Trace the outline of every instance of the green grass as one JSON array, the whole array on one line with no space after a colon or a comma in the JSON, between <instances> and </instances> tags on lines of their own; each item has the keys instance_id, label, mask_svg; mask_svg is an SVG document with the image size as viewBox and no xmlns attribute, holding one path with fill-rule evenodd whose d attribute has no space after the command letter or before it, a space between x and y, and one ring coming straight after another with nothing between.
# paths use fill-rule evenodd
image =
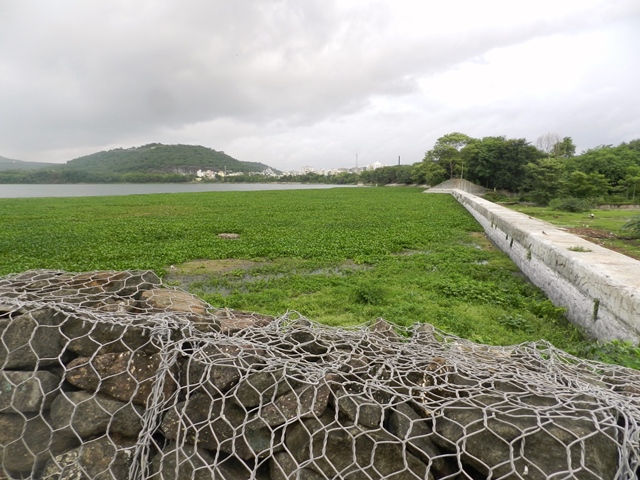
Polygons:
<instances>
[{"instance_id":1,"label":"green grass","mask_svg":"<svg viewBox=\"0 0 640 480\"><path fill-rule=\"evenodd\" d=\"M640 259L640 237L622 229L623 225L633 218L640 215L640 209L620 210L604 210L594 209L588 212L575 213L553 210L548 207L537 207L518 205L504 205L509 208L533 217L539 218L559 227L570 229L580 229L579 233L589 240L602 246L618 251L634 258Z\"/></svg>"},{"instance_id":2,"label":"green grass","mask_svg":"<svg viewBox=\"0 0 640 480\"><path fill-rule=\"evenodd\" d=\"M538 289L525 281L508 258L491 246L472 217L449 195L424 195L419 188L356 188L348 189L251 192L202 193L106 197L26 199L0 199L0 275L38 268L84 271L99 269L152 269L178 283L169 266L199 259L229 259L252 260L241 267L190 275L189 288L213 305L277 315L293 309L314 320L333 325L355 325L380 317L403 326L425 321L449 332L480 342L502 345L545 339L559 347L575 351L582 340L580 333L565 321L562 310L553 306ZM218 239L218 233L239 233L239 240Z\"/></svg>"}]
</instances>

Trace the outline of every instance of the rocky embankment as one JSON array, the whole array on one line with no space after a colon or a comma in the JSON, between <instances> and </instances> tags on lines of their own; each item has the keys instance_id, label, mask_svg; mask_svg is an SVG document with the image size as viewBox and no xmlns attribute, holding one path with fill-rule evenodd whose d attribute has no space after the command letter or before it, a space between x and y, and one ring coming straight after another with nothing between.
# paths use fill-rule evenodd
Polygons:
<instances>
[{"instance_id":1,"label":"rocky embankment","mask_svg":"<svg viewBox=\"0 0 640 480\"><path fill-rule=\"evenodd\" d=\"M425 324L402 330L381 320L355 330L324 327L293 314L276 318L212 308L187 292L165 287L153 272L96 272L77 274L53 271L34 271L0 278L0 478L69 479L373 479L455 479L518 478L636 479L640 462L640 372L578 360L543 343L506 347L487 347L444 334Z\"/></svg>"}]
</instances>

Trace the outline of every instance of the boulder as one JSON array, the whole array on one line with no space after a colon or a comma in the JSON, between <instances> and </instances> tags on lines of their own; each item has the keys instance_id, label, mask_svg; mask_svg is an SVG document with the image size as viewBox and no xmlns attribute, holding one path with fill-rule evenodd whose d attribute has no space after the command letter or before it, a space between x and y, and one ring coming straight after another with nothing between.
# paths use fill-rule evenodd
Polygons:
<instances>
[{"instance_id":1,"label":"boulder","mask_svg":"<svg viewBox=\"0 0 640 480\"><path fill-rule=\"evenodd\" d=\"M403 444L383 429L369 430L345 421L338 422L328 410L322 417L303 420L286 431L286 446L298 465L302 465L313 470L327 478L338 478L352 480L365 480L381 478L396 480L422 479L433 480L433 476L427 472L427 465L406 450Z\"/></svg>"},{"instance_id":2,"label":"boulder","mask_svg":"<svg viewBox=\"0 0 640 480\"><path fill-rule=\"evenodd\" d=\"M171 440L181 439L199 448L204 448L210 450L219 450L225 453L235 455L242 459L262 458L282 448L276 441L274 446L274 430L260 422L250 422L250 417L245 409L232 400L224 398L213 398L205 393L197 393L185 401L168 410L164 415L161 426L161 430L165 437Z\"/></svg>"},{"instance_id":3,"label":"boulder","mask_svg":"<svg viewBox=\"0 0 640 480\"><path fill-rule=\"evenodd\" d=\"M261 471L256 471L243 462L232 456L225 458L220 458L207 451L188 444L178 446L174 443L169 443L153 460L151 466L152 475L149 480L209 480L213 479L228 480L270 480L268 474Z\"/></svg>"},{"instance_id":4,"label":"boulder","mask_svg":"<svg viewBox=\"0 0 640 480\"><path fill-rule=\"evenodd\" d=\"M288 451L285 451L274 454L271 458L269 464L270 480L325 480L327 477L309 468L303 467L300 466L292 455Z\"/></svg>"},{"instance_id":5,"label":"boulder","mask_svg":"<svg viewBox=\"0 0 640 480\"><path fill-rule=\"evenodd\" d=\"M85 443L81 446L58 455L48 461L41 476L42 480L127 480L135 447L135 441L120 440L116 441L104 436Z\"/></svg>"},{"instance_id":6,"label":"boulder","mask_svg":"<svg viewBox=\"0 0 640 480\"><path fill-rule=\"evenodd\" d=\"M70 315L62 324L60 329L68 341L66 348L80 356L88 357L99 354L143 351L149 353L156 353L160 350L157 345L151 341L151 334L155 325L146 318L141 318L137 316L125 316L103 317L99 320L79 315Z\"/></svg>"},{"instance_id":7,"label":"boulder","mask_svg":"<svg viewBox=\"0 0 640 480\"><path fill-rule=\"evenodd\" d=\"M61 364L61 356L66 342L60 332L59 326L66 318L65 314L55 308L38 308L13 318L0 318L0 366L4 369L32 369Z\"/></svg>"},{"instance_id":8,"label":"boulder","mask_svg":"<svg viewBox=\"0 0 640 480\"><path fill-rule=\"evenodd\" d=\"M256 407L261 404L265 404L286 393L300 385L300 382L288 374L283 367L272 370L265 370L252 373L245 378L234 388L233 395L238 402L246 408L251 408Z\"/></svg>"},{"instance_id":9,"label":"boulder","mask_svg":"<svg viewBox=\"0 0 640 480\"><path fill-rule=\"evenodd\" d=\"M146 290L141 293L138 305L140 309L146 311L179 312L192 314L203 318L207 316L208 304L188 292L166 288L153 288L155 289Z\"/></svg>"},{"instance_id":10,"label":"boulder","mask_svg":"<svg viewBox=\"0 0 640 480\"><path fill-rule=\"evenodd\" d=\"M145 411L139 406L115 400L103 394L96 394L85 391L63 393L56 398L51 407L51 422L54 427L74 434L83 440L88 438L106 433L136 438L142 429L142 419Z\"/></svg>"},{"instance_id":11,"label":"boulder","mask_svg":"<svg viewBox=\"0 0 640 480\"><path fill-rule=\"evenodd\" d=\"M20 477L29 476L34 479L46 462L56 455L76 445L77 441L70 436L53 428L40 416L32 416L26 417L22 414L0 414L0 465L7 471Z\"/></svg>"},{"instance_id":12,"label":"boulder","mask_svg":"<svg viewBox=\"0 0 640 480\"><path fill-rule=\"evenodd\" d=\"M187 393L195 389L204 389L213 396L219 396L237 384L241 377L246 371L264 366L264 351L250 344L226 344L221 342L207 343L199 346L189 355L181 360L181 386Z\"/></svg>"},{"instance_id":13,"label":"boulder","mask_svg":"<svg viewBox=\"0 0 640 480\"><path fill-rule=\"evenodd\" d=\"M600 409L596 401L590 402L585 398L583 405L588 408L573 410L564 405L562 400L536 395L519 395L517 400L506 400L504 395L476 395L472 399L456 401L443 408L442 415L435 417L433 441L446 451L454 452L459 448L462 460L484 475L500 478L526 474L530 480L544 480L560 472L572 472L571 478L582 480L612 480L616 478L618 455L616 420ZM540 409L528 408L527 405L545 407Z\"/></svg>"},{"instance_id":14,"label":"boulder","mask_svg":"<svg viewBox=\"0 0 640 480\"><path fill-rule=\"evenodd\" d=\"M25 413L32 412L38 412L49 407L59 392L61 378L47 371L38 371L34 372L22 371L11 371L5 370L0 372L0 412L21 412Z\"/></svg>"},{"instance_id":15,"label":"boulder","mask_svg":"<svg viewBox=\"0 0 640 480\"><path fill-rule=\"evenodd\" d=\"M229 335L252 328L259 328L264 327L275 320L275 317L248 312L226 309L220 309L213 312L220 332L226 335Z\"/></svg>"},{"instance_id":16,"label":"boulder","mask_svg":"<svg viewBox=\"0 0 640 480\"><path fill-rule=\"evenodd\" d=\"M430 424L430 420L422 417L407 403L402 403L393 406L389 411L388 430L394 435L406 443L408 450L427 464L431 464L432 468L431 472L443 477L449 476L457 472L457 465L447 462L438 446L434 442L432 438L433 434Z\"/></svg>"},{"instance_id":17,"label":"boulder","mask_svg":"<svg viewBox=\"0 0 640 480\"><path fill-rule=\"evenodd\" d=\"M99 355L92 357L80 357L68 363L65 379L71 384L81 389L100 392L124 402L132 401L137 404L145 406L154 386L157 381L162 381L164 398L169 398L176 389L177 372L174 368L173 374L165 374L162 379L157 378L157 372L161 364L161 354L150 354L142 352L122 352Z\"/></svg>"}]
</instances>

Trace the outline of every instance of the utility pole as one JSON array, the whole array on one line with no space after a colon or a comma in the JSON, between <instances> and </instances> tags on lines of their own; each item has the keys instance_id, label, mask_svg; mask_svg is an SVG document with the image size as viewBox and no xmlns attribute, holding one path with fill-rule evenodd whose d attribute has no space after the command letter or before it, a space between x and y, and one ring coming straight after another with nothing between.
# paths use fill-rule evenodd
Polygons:
<instances>
[{"instance_id":1,"label":"utility pole","mask_svg":"<svg viewBox=\"0 0 640 480\"><path fill-rule=\"evenodd\" d=\"M398 166L400 166L400 156L398 156Z\"/></svg>"}]
</instances>

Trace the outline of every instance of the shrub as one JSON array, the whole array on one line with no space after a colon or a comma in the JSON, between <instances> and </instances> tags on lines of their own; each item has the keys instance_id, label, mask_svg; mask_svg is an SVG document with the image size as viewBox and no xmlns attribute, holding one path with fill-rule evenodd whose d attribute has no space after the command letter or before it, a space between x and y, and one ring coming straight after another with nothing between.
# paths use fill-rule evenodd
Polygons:
<instances>
[{"instance_id":1,"label":"shrub","mask_svg":"<svg viewBox=\"0 0 640 480\"><path fill-rule=\"evenodd\" d=\"M628 342L621 341L601 342L596 341L592 342L584 343L577 348L577 354L582 357L607 363L622 365L629 368L640 369L640 347L637 347Z\"/></svg>"},{"instance_id":2,"label":"shrub","mask_svg":"<svg viewBox=\"0 0 640 480\"><path fill-rule=\"evenodd\" d=\"M355 289L354 290L356 302L361 304L370 305L380 305L384 303L387 292L385 288L372 282L363 281L355 285Z\"/></svg>"},{"instance_id":3,"label":"shrub","mask_svg":"<svg viewBox=\"0 0 640 480\"><path fill-rule=\"evenodd\" d=\"M634 235L640 235L640 215L638 216L633 218L623 225L622 230L629 232Z\"/></svg>"},{"instance_id":4,"label":"shrub","mask_svg":"<svg viewBox=\"0 0 640 480\"><path fill-rule=\"evenodd\" d=\"M589 199L578 198L572 197L566 197L564 198L558 198L554 199L549 203L549 207L554 210L557 210L571 212L582 212L590 210L593 206L592 201Z\"/></svg>"}]
</instances>

